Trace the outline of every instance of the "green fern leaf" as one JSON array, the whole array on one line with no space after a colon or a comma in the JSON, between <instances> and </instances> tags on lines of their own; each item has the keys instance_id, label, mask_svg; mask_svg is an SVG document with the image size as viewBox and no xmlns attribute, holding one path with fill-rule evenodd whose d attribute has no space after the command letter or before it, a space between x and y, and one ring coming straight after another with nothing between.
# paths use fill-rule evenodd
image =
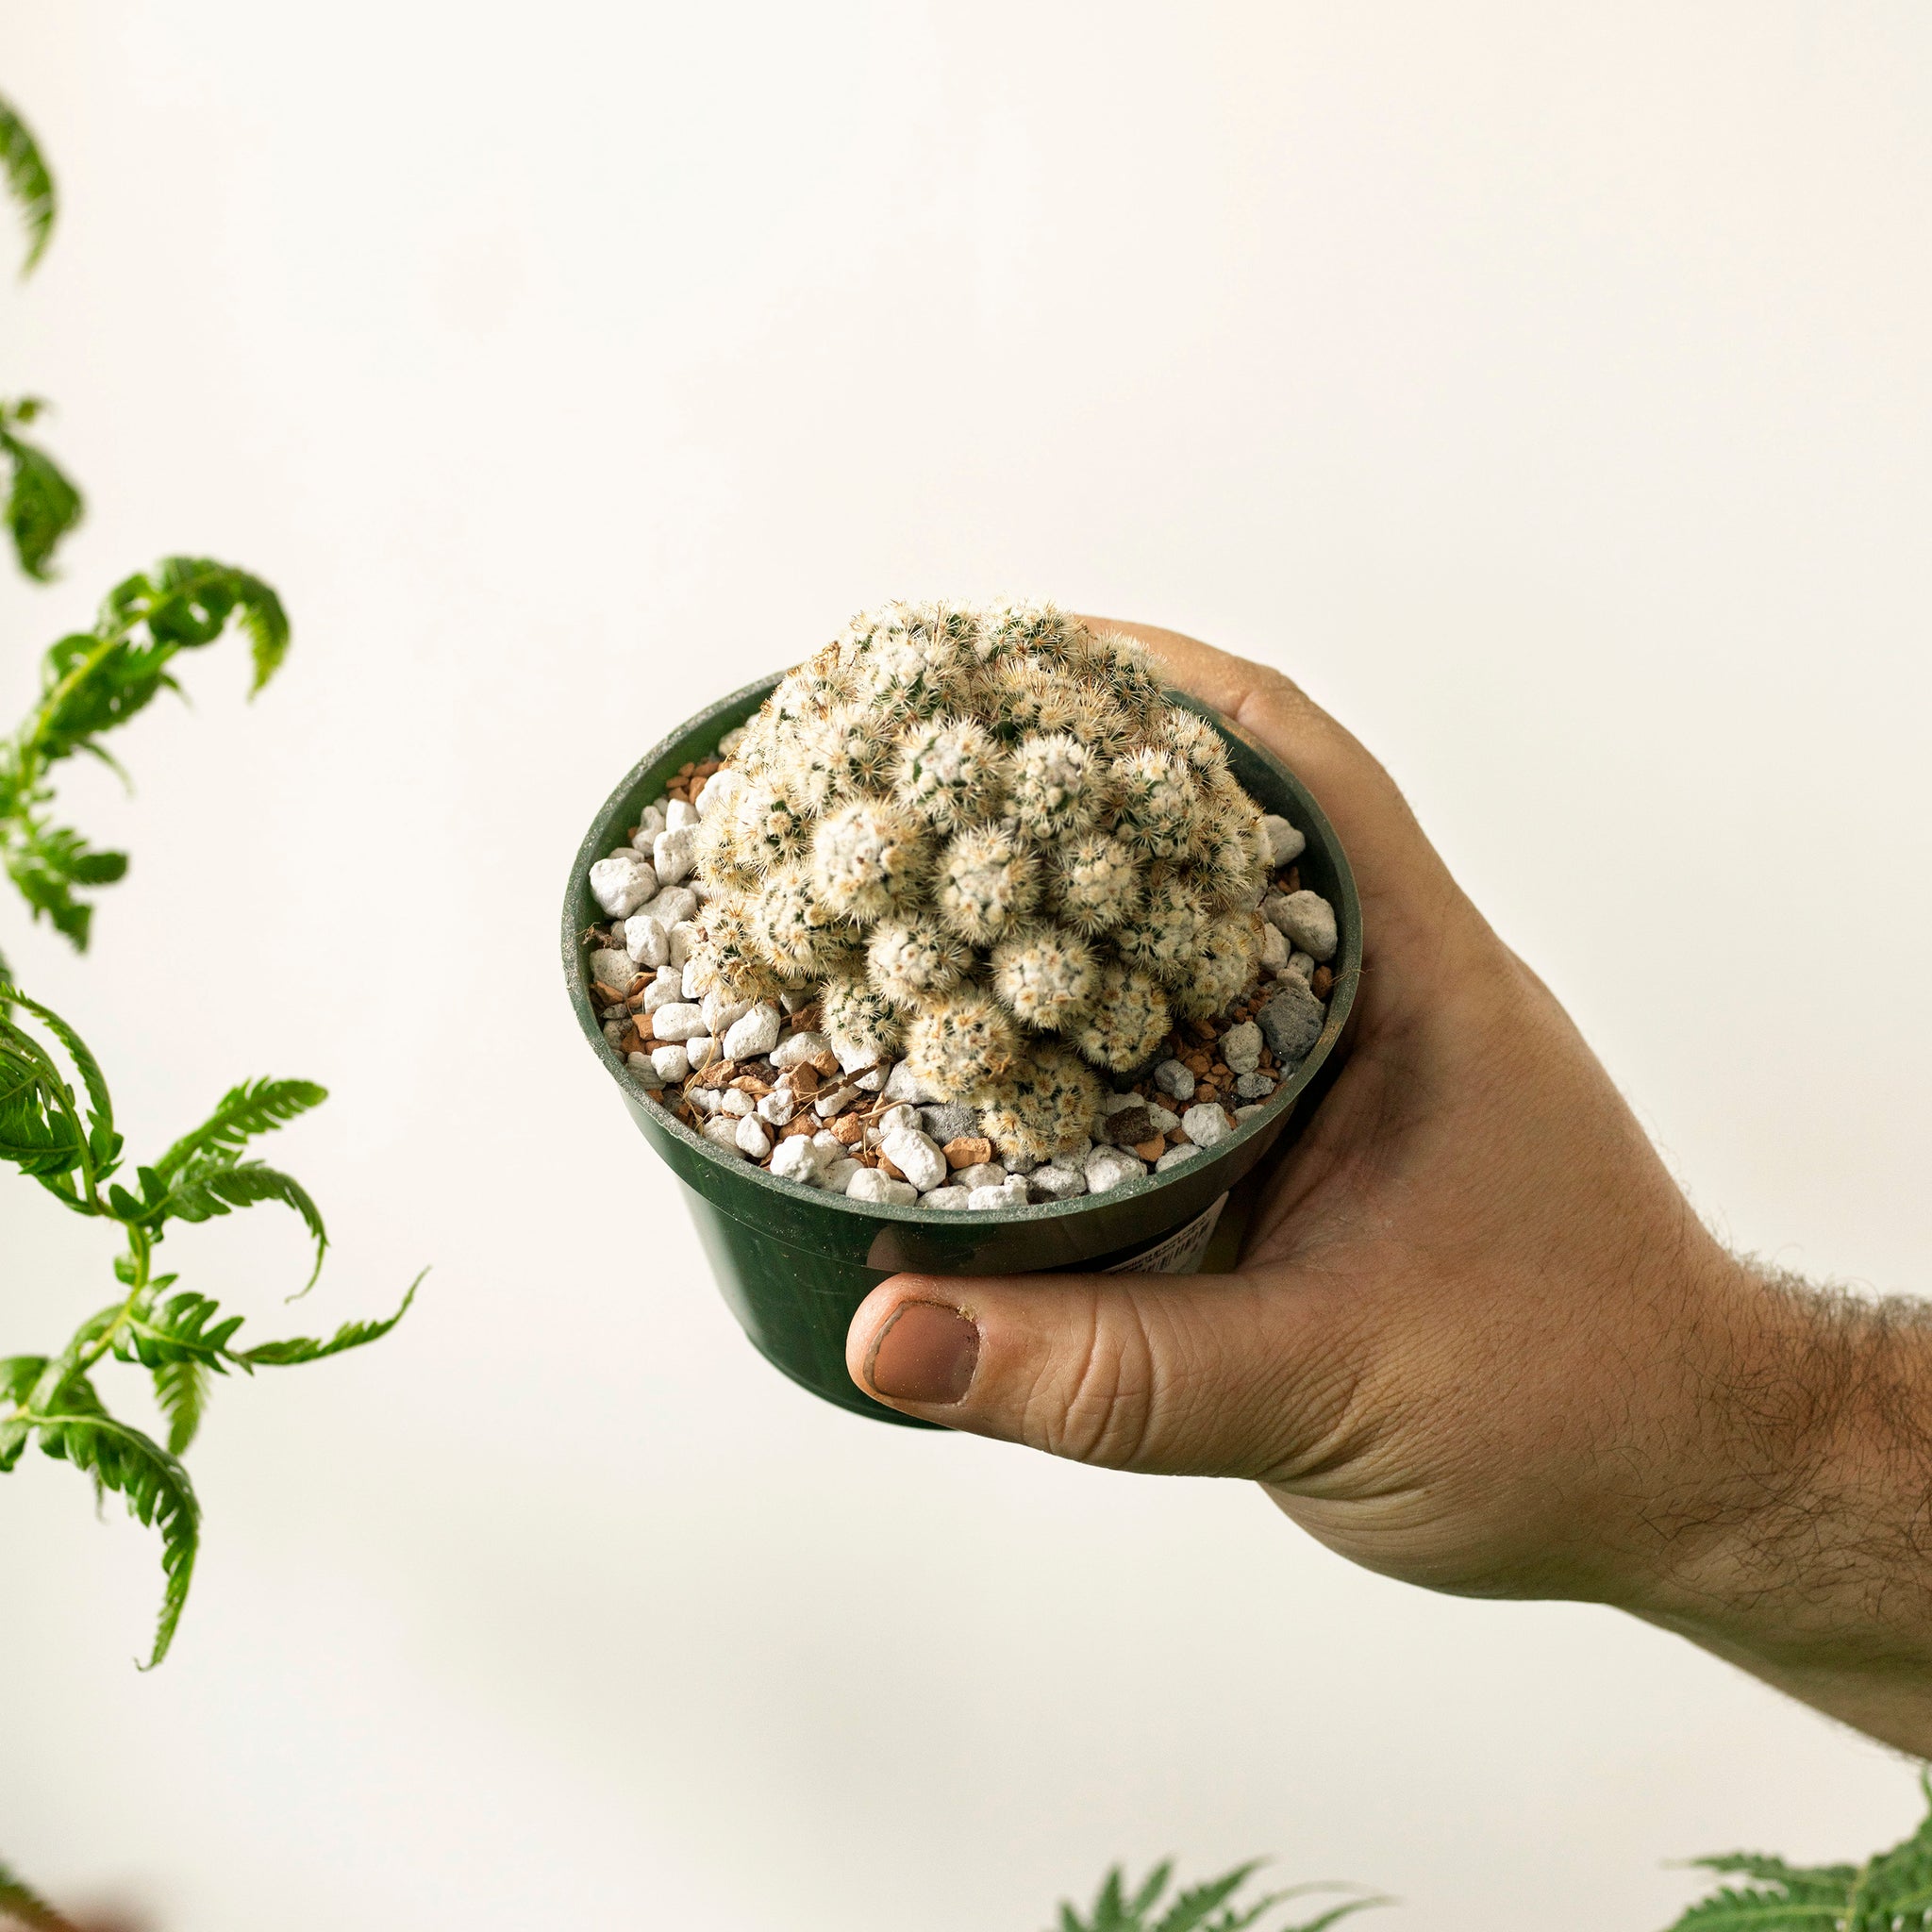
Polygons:
<instances>
[{"instance_id":1,"label":"green fern leaf","mask_svg":"<svg viewBox=\"0 0 1932 1932\"><path fill-rule=\"evenodd\" d=\"M21 274L30 273L46 247L58 213L56 187L36 139L15 108L5 99L0 97L0 171L4 171L7 186L19 208L29 243Z\"/></svg>"},{"instance_id":2,"label":"green fern leaf","mask_svg":"<svg viewBox=\"0 0 1932 1932\"><path fill-rule=\"evenodd\" d=\"M167 1452L177 1457L183 1456L195 1439L205 1411L209 1387L209 1367L195 1359L163 1361L153 1370L152 1378L156 1401L169 1425Z\"/></svg>"},{"instance_id":3,"label":"green fern leaf","mask_svg":"<svg viewBox=\"0 0 1932 1932\"><path fill-rule=\"evenodd\" d=\"M244 1320L238 1315L216 1321L221 1309L215 1300L185 1291L148 1309L130 1311L117 1330L113 1350L119 1358L154 1370L189 1362L223 1374L231 1356L228 1345Z\"/></svg>"},{"instance_id":4,"label":"green fern leaf","mask_svg":"<svg viewBox=\"0 0 1932 1932\"><path fill-rule=\"evenodd\" d=\"M0 1859L0 1918L10 1917L32 1932L79 1932L77 1928L31 1890L4 1861Z\"/></svg>"},{"instance_id":5,"label":"green fern leaf","mask_svg":"<svg viewBox=\"0 0 1932 1932\"><path fill-rule=\"evenodd\" d=\"M1153 1932L1194 1932L1242 1886L1262 1862L1254 1859L1217 1878L1183 1891L1153 1927Z\"/></svg>"},{"instance_id":6,"label":"green fern leaf","mask_svg":"<svg viewBox=\"0 0 1932 1932\"><path fill-rule=\"evenodd\" d=\"M396 1312L385 1320L345 1324L326 1341L307 1338L295 1338L236 1352L229 1357L249 1368L288 1366L317 1360L369 1344L391 1331L407 1314L428 1270L425 1269L412 1282Z\"/></svg>"},{"instance_id":7,"label":"green fern leaf","mask_svg":"<svg viewBox=\"0 0 1932 1932\"><path fill-rule=\"evenodd\" d=\"M1149 1874L1125 1908L1134 1919L1142 1917L1153 1907L1166 1889L1174 1872L1173 1859L1168 1859L1158 1864Z\"/></svg>"},{"instance_id":8,"label":"green fern leaf","mask_svg":"<svg viewBox=\"0 0 1932 1932\"><path fill-rule=\"evenodd\" d=\"M31 423L46 408L40 398L25 397L11 403L0 403L0 454L6 457L11 471L5 513L19 565L27 576L42 583L51 579L51 561L58 545L81 520L85 506L80 491L43 449L16 433L19 426Z\"/></svg>"},{"instance_id":9,"label":"green fern leaf","mask_svg":"<svg viewBox=\"0 0 1932 1932\"><path fill-rule=\"evenodd\" d=\"M205 1122L176 1141L155 1164L154 1172L168 1180L199 1158L221 1152L239 1154L251 1139L275 1130L327 1099L327 1090L316 1083L296 1079L262 1078L229 1089Z\"/></svg>"},{"instance_id":10,"label":"green fern leaf","mask_svg":"<svg viewBox=\"0 0 1932 1932\"><path fill-rule=\"evenodd\" d=\"M299 1183L286 1174L258 1161L234 1162L223 1155L197 1161L178 1175L151 1219L156 1226L171 1218L195 1224L263 1202L278 1202L298 1212L315 1243L315 1261L304 1291L319 1277L329 1241L318 1208Z\"/></svg>"},{"instance_id":11,"label":"green fern leaf","mask_svg":"<svg viewBox=\"0 0 1932 1932\"><path fill-rule=\"evenodd\" d=\"M1717 1892L1694 1905L1674 1923L1669 1932L1816 1932L1840 1925L1849 1905L1850 1886L1842 1883L1807 1882L1762 1889L1721 1888Z\"/></svg>"},{"instance_id":12,"label":"green fern leaf","mask_svg":"<svg viewBox=\"0 0 1932 1932\"><path fill-rule=\"evenodd\" d=\"M199 1507L188 1474L176 1458L139 1430L109 1417L85 1375L70 1375L44 1404L28 1412L42 1452L92 1476L99 1489L122 1495L132 1516L161 1533L164 1591L149 1669L161 1662L171 1645L190 1590L199 1538Z\"/></svg>"}]
</instances>

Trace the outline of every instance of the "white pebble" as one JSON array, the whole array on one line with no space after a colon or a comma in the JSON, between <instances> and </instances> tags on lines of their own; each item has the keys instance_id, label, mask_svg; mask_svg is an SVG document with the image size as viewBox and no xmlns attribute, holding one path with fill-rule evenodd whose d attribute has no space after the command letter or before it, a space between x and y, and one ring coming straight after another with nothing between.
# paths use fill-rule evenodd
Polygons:
<instances>
[{"instance_id":1,"label":"white pebble","mask_svg":"<svg viewBox=\"0 0 1932 1932\"><path fill-rule=\"evenodd\" d=\"M941 1097L927 1089L913 1075L908 1062L901 1060L891 1070L882 1090L886 1099L918 1105L935 1103Z\"/></svg>"},{"instance_id":2,"label":"white pebble","mask_svg":"<svg viewBox=\"0 0 1932 1932\"><path fill-rule=\"evenodd\" d=\"M655 1031L655 1016L670 1006L681 1004L681 988L655 981L645 991L642 1011L654 1016Z\"/></svg>"},{"instance_id":3,"label":"white pebble","mask_svg":"<svg viewBox=\"0 0 1932 1932\"><path fill-rule=\"evenodd\" d=\"M1295 976L1307 984L1311 981L1313 974L1318 963L1311 954L1297 949L1291 956L1283 976Z\"/></svg>"},{"instance_id":4,"label":"white pebble","mask_svg":"<svg viewBox=\"0 0 1932 1932\"><path fill-rule=\"evenodd\" d=\"M627 918L658 891L658 879L651 864L636 852L626 848L591 865L588 879L594 899L607 916L615 919Z\"/></svg>"},{"instance_id":5,"label":"white pebble","mask_svg":"<svg viewBox=\"0 0 1932 1932\"><path fill-rule=\"evenodd\" d=\"M1261 1102L1239 1107L1233 1110L1238 1124L1263 1113L1266 1109Z\"/></svg>"},{"instance_id":6,"label":"white pebble","mask_svg":"<svg viewBox=\"0 0 1932 1932\"><path fill-rule=\"evenodd\" d=\"M885 1064L878 1064L856 1075L853 1083L861 1091L870 1093L880 1093L884 1088L889 1076L889 1067Z\"/></svg>"},{"instance_id":7,"label":"white pebble","mask_svg":"<svg viewBox=\"0 0 1932 1932\"><path fill-rule=\"evenodd\" d=\"M818 1176L817 1185L827 1191L843 1195L846 1191L849 1181L856 1174L872 1172L841 1150L839 1156L827 1161Z\"/></svg>"},{"instance_id":8,"label":"white pebble","mask_svg":"<svg viewBox=\"0 0 1932 1932\"><path fill-rule=\"evenodd\" d=\"M966 1207L974 1211L1002 1210L1013 1205L1003 1187L987 1186L974 1189L968 1193Z\"/></svg>"},{"instance_id":9,"label":"white pebble","mask_svg":"<svg viewBox=\"0 0 1932 1932\"><path fill-rule=\"evenodd\" d=\"M649 914L639 914L628 918L624 928L626 952L635 965L656 969L665 964L669 958L669 930L661 921Z\"/></svg>"},{"instance_id":10,"label":"white pebble","mask_svg":"<svg viewBox=\"0 0 1932 1932\"><path fill-rule=\"evenodd\" d=\"M851 1175L845 1189L847 1198L881 1204L912 1205L918 1201L918 1191L909 1182L893 1180L880 1171L860 1166Z\"/></svg>"},{"instance_id":11,"label":"white pebble","mask_svg":"<svg viewBox=\"0 0 1932 1932\"><path fill-rule=\"evenodd\" d=\"M759 1117L774 1125L782 1126L789 1124L796 1114L798 1103L795 1095L788 1089L780 1086L759 1099L757 1109Z\"/></svg>"},{"instance_id":12,"label":"white pebble","mask_svg":"<svg viewBox=\"0 0 1932 1932\"><path fill-rule=\"evenodd\" d=\"M700 903L694 891L681 887L673 887L662 891L640 909L661 920L667 926L694 919Z\"/></svg>"},{"instance_id":13,"label":"white pebble","mask_svg":"<svg viewBox=\"0 0 1932 1932\"><path fill-rule=\"evenodd\" d=\"M973 1190L1001 1186L1008 1179L1008 1170L999 1162L987 1162L970 1166L957 1171L954 1175L955 1184Z\"/></svg>"},{"instance_id":14,"label":"white pebble","mask_svg":"<svg viewBox=\"0 0 1932 1932\"><path fill-rule=\"evenodd\" d=\"M697 825L701 815L690 802L673 798L665 808L665 827L667 831L676 831Z\"/></svg>"},{"instance_id":15,"label":"white pebble","mask_svg":"<svg viewBox=\"0 0 1932 1932\"><path fill-rule=\"evenodd\" d=\"M653 1012L653 1029L658 1040L664 1042L690 1041L707 1031L703 1014L698 1006L674 1001L650 1009L647 993L647 1009Z\"/></svg>"},{"instance_id":16,"label":"white pebble","mask_svg":"<svg viewBox=\"0 0 1932 1932\"><path fill-rule=\"evenodd\" d=\"M775 1176L808 1185L816 1179L825 1164L825 1158L810 1137L801 1135L779 1140L773 1154L769 1171Z\"/></svg>"},{"instance_id":17,"label":"white pebble","mask_svg":"<svg viewBox=\"0 0 1932 1932\"><path fill-rule=\"evenodd\" d=\"M734 769L726 769L714 774L698 791L694 803L700 819L708 817L727 806L742 789L745 782L741 772Z\"/></svg>"},{"instance_id":18,"label":"white pebble","mask_svg":"<svg viewBox=\"0 0 1932 1932\"><path fill-rule=\"evenodd\" d=\"M858 1091L856 1086L842 1085L821 1093L814 1103L815 1110L821 1118L829 1119L842 1111L857 1099Z\"/></svg>"},{"instance_id":19,"label":"white pebble","mask_svg":"<svg viewBox=\"0 0 1932 1932\"><path fill-rule=\"evenodd\" d=\"M701 940L701 928L691 920L681 920L667 926L668 963L681 970L690 958L693 948Z\"/></svg>"},{"instance_id":20,"label":"white pebble","mask_svg":"<svg viewBox=\"0 0 1932 1932\"><path fill-rule=\"evenodd\" d=\"M759 1058L769 1053L777 1043L781 1017L776 1007L766 1003L760 1003L753 1006L730 1025L724 1038L724 1052L728 1058L737 1059Z\"/></svg>"},{"instance_id":21,"label":"white pebble","mask_svg":"<svg viewBox=\"0 0 1932 1932\"><path fill-rule=\"evenodd\" d=\"M751 1010L752 1002L729 995L721 988L714 986L702 999L701 1008L709 1031L722 1037L725 1036L732 1025Z\"/></svg>"},{"instance_id":22,"label":"white pebble","mask_svg":"<svg viewBox=\"0 0 1932 1932\"><path fill-rule=\"evenodd\" d=\"M1179 1116L1164 1107L1149 1104L1150 1124L1153 1131L1163 1136L1180 1125Z\"/></svg>"},{"instance_id":23,"label":"white pebble","mask_svg":"<svg viewBox=\"0 0 1932 1932\"><path fill-rule=\"evenodd\" d=\"M1297 948L1312 956L1319 962L1333 958L1338 941L1335 914L1328 901L1311 891L1301 891L1284 897L1276 894L1264 903L1263 912Z\"/></svg>"},{"instance_id":24,"label":"white pebble","mask_svg":"<svg viewBox=\"0 0 1932 1932\"><path fill-rule=\"evenodd\" d=\"M710 1064L717 1053L717 1042L713 1037L701 1033L691 1038L684 1042L692 1071L699 1072Z\"/></svg>"},{"instance_id":25,"label":"white pebble","mask_svg":"<svg viewBox=\"0 0 1932 1932\"><path fill-rule=\"evenodd\" d=\"M829 1050L828 1043L823 1035L809 1030L789 1034L771 1050L770 1058L774 1066L783 1071L815 1058L819 1054Z\"/></svg>"},{"instance_id":26,"label":"white pebble","mask_svg":"<svg viewBox=\"0 0 1932 1932\"><path fill-rule=\"evenodd\" d=\"M1157 1159L1154 1170L1158 1173L1165 1173L1201 1156L1202 1148L1191 1141L1179 1143L1169 1149Z\"/></svg>"},{"instance_id":27,"label":"white pebble","mask_svg":"<svg viewBox=\"0 0 1932 1932\"><path fill-rule=\"evenodd\" d=\"M969 1205L969 1191L956 1185L941 1186L920 1197L921 1207L945 1210L962 1210Z\"/></svg>"},{"instance_id":28,"label":"white pebble","mask_svg":"<svg viewBox=\"0 0 1932 1932\"><path fill-rule=\"evenodd\" d=\"M654 1068L661 1080L672 1083L681 1083L691 1073L691 1065L687 1045L674 1043L655 1046L650 1056Z\"/></svg>"},{"instance_id":29,"label":"white pebble","mask_svg":"<svg viewBox=\"0 0 1932 1932\"><path fill-rule=\"evenodd\" d=\"M695 861L696 829L688 826L677 830L667 830L658 836L653 844L653 861L659 880L666 886L675 885L689 874Z\"/></svg>"},{"instance_id":30,"label":"white pebble","mask_svg":"<svg viewBox=\"0 0 1932 1932\"><path fill-rule=\"evenodd\" d=\"M1261 964L1265 972L1277 976L1287 968L1291 950L1288 941L1278 927L1265 920L1262 924Z\"/></svg>"},{"instance_id":31,"label":"white pebble","mask_svg":"<svg viewBox=\"0 0 1932 1932\"><path fill-rule=\"evenodd\" d=\"M1189 1108L1182 1117L1182 1129L1197 1147L1211 1147L1233 1132L1225 1114L1217 1103L1205 1103Z\"/></svg>"},{"instance_id":32,"label":"white pebble","mask_svg":"<svg viewBox=\"0 0 1932 1932\"><path fill-rule=\"evenodd\" d=\"M714 973L713 963L702 952L692 951L688 956L680 974L681 990L686 1000L695 1002L701 1000L708 989Z\"/></svg>"},{"instance_id":33,"label":"white pebble","mask_svg":"<svg viewBox=\"0 0 1932 1932\"><path fill-rule=\"evenodd\" d=\"M660 1091L666 1082L657 1070L652 1056L640 1052L632 1052L626 1058L627 1067L640 1085L648 1091Z\"/></svg>"},{"instance_id":34,"label":"white pebble","mask_svg":"<svg viewBox=\"0 0 1932 1932\"><path fill-rule=\"evenodd\" d=\"M811 1136L814 1144L828 1158L839 1157L849 1158L849 1150L831 1131L821 1129Z\"/></svg>"},{"instance_id":35,"label":"white pebble","mask_svg":"<svg viewBox=\"0 0 1932 1932\"><path fill-rule=\"evenodd\" d=\"M592 951L587 959L587 971L590 978L621 991L626 990L636 974L636 969L627 953L608 948Z\"/></svg>"},{"instance_id":36,"label":"white pebble","mask_svg":"<svg viewBox=\"0 0 1932 1932\"><path fill-rule=\"evenodd\" d=\"M747 1113L738 1124L737 1143L741 1151L750 1158L760 1159L772 1151L773 1140L768 1127L752 1114Z\"/></svg>"},{"instance_id":37,"label":"white pebble","mask_svg":"<svg viewBox=\"0 0 1932 1932\"><path fill-rule=\"evenodd\" d=\"M941 1186L949 1172L945 1156L931 1139L915 1126L909 1129L900 1129L881 1135L880 1151L918 1191L926 1191Z\"/></svg>"},{"instance_id":38,"label":"white pebble","mask_svg":"<svg viewBox=\"0 0 1932 1932\"><path fill-rule=\"evenodd\" d=\"M1084 1166L1084 1173L1090 1192L1100 1193L1143 1176L1147 1171L1143 1163L1130 1153L1108 1146L1096 1146L1088 1157Z\"/></svg>"},{"instance_id":39,"label":"white pebble","mask_svg":"<svg viewBox=\"0 0 1932 1932\"><path fill-rule=\"evenodd\" d=\"M780 995L780 1003L787 1016L795 1014L808 1005L813 1004L819 996L816 989L805 988L801 989L785 989Z\"/></svg>"},{"instance_id":40,"label":"white pebble","mask_svg":"<svg viewBox=\"0 0 1932 1932\"><path fill-rule=\"evenodd\" d=\"M721 1096L721 1109L733 1116L741 1118L754 1112L755 1103L750 1095L741 1089L732 1088L724 1091Z\"/></svg>"},{"instance_id":41,"label":"white pebble","mask_svg":"<svg viewBox=\"0 0 1932 1932\"><path fill-rule=\"evenodd\" d=\"M734 755L746 737L746 727L741 725L728 730L720 739L716 749L718 758L728 758Z\"/></svg>"},{"instance_id":42,"label":"white pebble","mask_svg":"<svg viewBox=\"0 0 1932 1932\"><path fill-rule=\"evenodd\" d=\"M656 836L665 828L665 815L662 806L654 804L645 808L641 816L638 829L632 840L633 847L648 856Z\"/></svg>"},{"instance_id":43,"label":"white pebble","mask_svg":"<svg viewBox=\"0 0 1932 1932\"><path fill-rule=\"evenodd\" d=\"M877 1123L879 1135L906 1131L923 1131L920 1114L917 1109L908 1104L902 1103L886 1108Z\"/></svg>"},{"instance_id":44,"label":"white pebble","mask_svg":"<svg viewBox=\"0 0 1932 1932\"><path fill-rule=\"evenodd\" d=\"M738 1141L739 1122L731 1117L721 1115L707 1122L702 1130L704 1137L715 1145L736 1156L743 1155Z\"/></svg>"},{"instance_id":45,"label":"white pebble","mask_svg":"<svg viewBox=\"0 0 1932 1932\"><path fill-rule=\"evenodd\" d=\"M1221 1056L1229 1069L1239 1074L1254 1073L1258 1067L1263 1042L1260 1027L1252 1021L1247 1021L1228 1029L1219 1042Z\"/></svg>"},{"instance_id":46,"label":"white pebble","mask_svg":"<svg viewBox=\"0 0 1932 1932\"><path fill-rule=\"evenodd\" d=\"M998 1191L1006 1197L1007 1205L1020 1207L1030 1205L1032 1196L1029 1179L1025 1175L1010 1174Z\"/></svg>"},{"instance_id":47,"label":"white pebble","mask_svg":"<svg viewBox=\"0 0 1932 1932\"><path fill-rule=\"evenodd\" d=\"M1103 1103L1103 1112L1109 1116L1145 1104L1140 1095L1132 1092L1121 1093L1110 1093L1105 1096Z\"/></svg>"},{"instance_id":48,"label":"white pebble","mask_svg":"<svg viewBox=\"0 0 1932 1932\"><path fill-rule=\"evenodd\" d=\"M1274 814L1264 814L1261 824L1269 838L1271 865L1277 867L1291 863L1301 856L1307 845L1306 836L1284 818Z\"/></svg>"}]
</instances>

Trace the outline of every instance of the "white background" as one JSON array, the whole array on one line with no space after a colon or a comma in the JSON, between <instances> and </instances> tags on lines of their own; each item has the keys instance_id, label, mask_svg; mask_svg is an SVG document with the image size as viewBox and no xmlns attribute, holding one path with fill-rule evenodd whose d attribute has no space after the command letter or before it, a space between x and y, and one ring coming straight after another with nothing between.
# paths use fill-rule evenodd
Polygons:
<instances>
[{"instance_id":1,"label":"white background","mask_svg":"<svg viewBox=\"0 0 1932 1932\"><path fill-rule=\"evenodd\" d=\"M1029 1932L1115 1857L1278 1856L1284 1874L1373 1879L1428 1928L1655 1928L1695 1887L1665 1859L1741 1843L1857 1857L1918 1815L1906 1767L1672 1640L1590 1607L1459 1604L1347 1570L1242 1487L1123 1477L856 1421L796 1393L752 1355L709 1284L680 1205L574 1028L553 946L568 858L607 790L665 728L884 596L1024 591L1187 629L1287 667L1387 758L1475 896L1570 1004L1716 1225L1793 1265L1892 1288L1926 1287L1928 513L1932 513L1932 16L1913 4L873 5L516 8L438 0L101 0L11 13L0 70L57 164L67 206L41 273L4 294L5 383L58 399L49 436L92 496L59 587L0 589L0 718L25 708L37 653L123 572L178 548L241 560L282 588L297 626L286 675L250 708L234 643L184 666L194 709L163 703L120 741L140 794L76 772L65 796L83 827L135 853L83 963L0 900L0 941L102 1050L137 1149L159 1146L243 1074L303 1072L336 1094L275 1150L322 1199L338 1242L316 1297L291 1312L300 1233L271 1208L170 1239L190 1281L298 1332L383 1308L433 1260L417 1314L370 1355L223 1391L195 1459L207 1549L175 1657L135 1674L159 1582L153 1540L36 1456L0 1495L0 1852L63 1897L138 1900L166 1932L716 1926L724 1932ZM105 1240L25 1183L0 1181L0 1349L43 1348L108 1294Z\"/></svg>"}]
</instances>

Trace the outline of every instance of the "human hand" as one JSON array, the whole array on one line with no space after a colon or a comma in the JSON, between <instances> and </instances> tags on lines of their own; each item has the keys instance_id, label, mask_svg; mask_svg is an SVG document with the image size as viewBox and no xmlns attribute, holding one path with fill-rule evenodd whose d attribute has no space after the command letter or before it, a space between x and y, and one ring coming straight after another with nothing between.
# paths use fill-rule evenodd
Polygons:
<instances>
[{"instance_id":1,"label":"human hand","mask_svg":"<svg viewBox=\"0 0 1932 1932\"><path fill-rule=\"evenodd\" d=\"M1704 1228L1565 1011L1458 890L1388 774L1348 733L1278 674L1171 632L1119 625L1143 640L1187 689L1280 755L1323 804L1351 858L1363 905L1364 955L1353 1052L1318 1112L1267 1181L1238 1273L1223 1276L895 1277L875 1289L851 1324L847 1364L860 1387L909 1414L1111 1468L1257 1478L1288 1515L1341 1555L1394 1577L1462 1594L1603 1600L1667 1624L1893 1741L1932 1742L1932 1639L1904 1611L1928 1688L1904 1715L1895 1670L1840 1684L1853 1654L1898 1654L1897 1616L1880 1632L1848 1594L1807 1590L1804 1564L1852 1466L1833 1474L1811 1386L1817 1337L1843 1309L1769 1282L1727 1255ZM1878 1458L1916 1504L1910 1454L1888 1447ZM1924 1341L1899 1373L1932 1388Z\"/></svg>"}]
</instances>

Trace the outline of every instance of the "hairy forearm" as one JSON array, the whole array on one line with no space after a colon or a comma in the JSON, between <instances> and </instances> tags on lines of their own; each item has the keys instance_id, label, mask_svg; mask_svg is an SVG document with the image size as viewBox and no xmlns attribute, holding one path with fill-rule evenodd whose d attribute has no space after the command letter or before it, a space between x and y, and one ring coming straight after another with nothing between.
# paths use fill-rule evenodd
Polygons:
<instances>
[{"instance_id":1,"label":"hairy forearm","mask_svg":"<svg viewBox=\"0 0 1932 1932\"><path fill-rule=\"evenodd\" d=\"M1627 1607L1867 1733L1919 1755L1932 1755L1932 1311L1917 1302L1864 1300L1739 1262L1713 1346L1699 1350L1700 1411L1683 1480L1660 1487L1651 1519L1660 1556L1654 1575Z\"/></svg>"}]
</instances>

